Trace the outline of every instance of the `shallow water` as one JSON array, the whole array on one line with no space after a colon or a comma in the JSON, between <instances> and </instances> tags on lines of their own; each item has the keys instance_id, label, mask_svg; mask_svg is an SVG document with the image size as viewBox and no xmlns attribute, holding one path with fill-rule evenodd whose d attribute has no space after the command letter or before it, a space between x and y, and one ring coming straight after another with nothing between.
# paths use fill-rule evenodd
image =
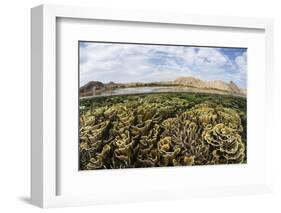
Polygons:
<instances>
[{"instance_id":1,"label":"shallow water","mask_svg":"<svg viewBox=\"0 0 281 213\"><path fill-rule=\"evenodd\" d=\"M205 93L224 94L233 94L231 93L217 90L207 89L202 89L190 87L175 87L160 86L156 87L139 87L123 88L119 88L112 90L106 90L101 92L97 92L97 94L91 97L107 96L118 95L134 94L153 93L175 92L188 92Z\"/></svg>"}]
</instances>

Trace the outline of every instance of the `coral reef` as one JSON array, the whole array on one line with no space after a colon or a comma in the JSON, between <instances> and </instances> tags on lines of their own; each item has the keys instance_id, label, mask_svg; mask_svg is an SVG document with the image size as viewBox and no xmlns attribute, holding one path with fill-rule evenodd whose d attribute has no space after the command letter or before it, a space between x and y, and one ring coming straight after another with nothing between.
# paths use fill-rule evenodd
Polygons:
<instances>
[{"instance_id":1,"label":"coral reef","mask_svg":"<svg viewBox=\"0 0 281 213\"><path fill-rule=\"evenodd\" d=\"M179 93L167 94L154 94L121 96L103 97L80 101L80 106L84 106L80 110L80 140L79 144L80 162L80 170L129 168L174 166L227 164L242 163L246 163L246 99L241 97L235 97L219 95L215 95Z\"/></svg>"}]
</instances>

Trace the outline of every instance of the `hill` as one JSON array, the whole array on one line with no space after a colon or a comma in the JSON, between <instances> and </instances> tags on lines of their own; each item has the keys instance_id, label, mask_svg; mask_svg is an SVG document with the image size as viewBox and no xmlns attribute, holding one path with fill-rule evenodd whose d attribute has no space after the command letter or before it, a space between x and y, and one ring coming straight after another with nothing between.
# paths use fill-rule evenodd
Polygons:
<instances>
[{"instance_id":1,"label":"hill","mask_svg":"<svg viewBox=\"0 0 281 213\"><path fill-rule=\"evenodd\" d=\"M220 80L208 81L203 81L203 80L188 76L189 77L180 77L175 80L174 81L173 83L178 85L187 86L203 89L213 89L225 91L237 94L244 94L244 91L237 86L233 81L231 81L228 83L225 82Z\"/></svg>"},{"instance_id":2,"label":"hill","mask_svg":"<svg viewBox=\"0 0 281 213\"><path fill-rule=\"evenodd\" d=\"M116 89L142 87L184 87L200 89L206 91L204 92L212 91L216 90L243 96L246 95L246 90L239 88L232 80L228 83L221 80L206 81L190 76L180 77L172 81L162 81L145 83L143 82L119 83L110 82L108 83L103 83L99 81L91 81L81 87L80 88L80 96L83 97L88 96L92 96L100 94L104 91L112 91Z\"/></svg>"}]
</instances>

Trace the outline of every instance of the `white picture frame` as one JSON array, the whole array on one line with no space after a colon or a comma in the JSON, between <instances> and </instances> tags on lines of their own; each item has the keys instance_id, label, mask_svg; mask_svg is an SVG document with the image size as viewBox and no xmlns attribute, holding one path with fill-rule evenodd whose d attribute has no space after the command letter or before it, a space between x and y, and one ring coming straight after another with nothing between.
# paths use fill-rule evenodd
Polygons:
<instances>
[{"instance_id":1,"label":"white picture frame","mask_svg":"<svg viewBox=\"0 0 281 213\"><path fill-rule=\"evenodd\" d=\"M31 56L32 60L31 65L31 98L32 96L31 106L31 199L32 203L43 208L83 205L89 205L101 203L128 202L130 201L135 202L146 200L158 200L221 195L236 195L271 192L271 168L270 159L271 139L270 126L273 101L271 93L273 90L273 21L269 19L246 18L236 17L223 17L196 15L156 13L141 11L128 11L67 6L42 5L31 9ZM58 195L58 175L61 169L58 165L59 153L57 150L57 109L58 105L57 94L57 89L60 83L57 78L57 21L59 18L70 19L104 20L119 21L119 22L152 23L157 25L194 26L218 28L226 28L231 31L233 29L249 29L260 30L264 32L265 51L264 66L263 73L265 77L264 81L265 87L261 90L265 93L266 108L265 115L261 122L267 123L266 130L264 134L265 140L262 144L266 147L265 160L265 166L261 168L261 172L265 174L264 178L258 183L252 184L244 183L239 183L231 185L225 185L205 187L200 187L200 183L193 183L195 188L188 190L180 190L170 185L170 189L165 191L157 190L149 195L135 193L130 190L130 196L120 195L116 193L107 199L97 199L97 196L69 195ZM170 195L164 194L171 191ZM174 170L175 174L180 171Z\"/></svg>"}]
</instances>

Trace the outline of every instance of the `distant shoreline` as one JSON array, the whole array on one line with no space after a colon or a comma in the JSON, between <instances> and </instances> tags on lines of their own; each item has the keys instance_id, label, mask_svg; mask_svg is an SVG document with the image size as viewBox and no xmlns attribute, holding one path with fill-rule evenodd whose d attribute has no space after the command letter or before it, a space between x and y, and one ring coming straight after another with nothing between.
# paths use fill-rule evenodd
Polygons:
<instances>
[{"instance_id":1,"label":"distant shoreline","mask_svg":"<svg viewBox=\"0 0 281 213\"><path fill-rule=\"evenodd\" d=\"M110 83L103 83L99 81L91 81L79 88L79 92L81 97L95 96L106 95L123 94L126 89L131 93L142 93L141 89L148 91L157 92L157 87L159 91L162 90L158 88L164 88L165 91L170 92L177 91L190 92L202 92L224 94L232 94L238 96L246 96L247 90L240 88L232 81L228 83L220 80L209 81L205 81L190 76L186 77L179 77L173 81L157 82L157 81L146 83L142 82L122 83L108 82Z\"/></svg>"}]
</instances>

